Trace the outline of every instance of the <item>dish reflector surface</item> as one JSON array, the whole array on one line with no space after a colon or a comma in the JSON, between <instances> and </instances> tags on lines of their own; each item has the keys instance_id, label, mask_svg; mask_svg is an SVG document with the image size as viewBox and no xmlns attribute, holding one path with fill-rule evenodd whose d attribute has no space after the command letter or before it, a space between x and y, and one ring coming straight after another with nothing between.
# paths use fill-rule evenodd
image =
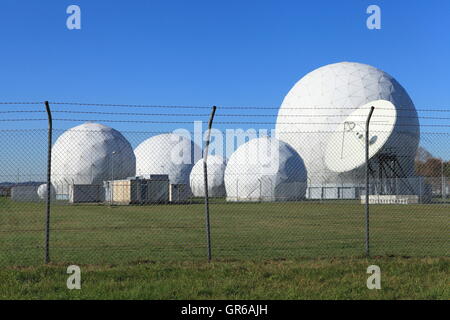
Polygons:
<instances>
[{"instance_id":1,"label":"dish reflector surface","mask_svg":"<svg viewBox=\"0 0 450 320\"><path fill-rule=\"evenodd\" d=\"M377 100L368 103L358 108L353 112L338 126L336 130L331 136L326 148L325 155L325 165L332 171L341 173L350 171L365 165L365 150L366 120L372 106L375 107L369 126L369 159L375 156L386 144L393 133L397 117L396 107L390 102L385 100Z\"/></svg>"}]
</instances>

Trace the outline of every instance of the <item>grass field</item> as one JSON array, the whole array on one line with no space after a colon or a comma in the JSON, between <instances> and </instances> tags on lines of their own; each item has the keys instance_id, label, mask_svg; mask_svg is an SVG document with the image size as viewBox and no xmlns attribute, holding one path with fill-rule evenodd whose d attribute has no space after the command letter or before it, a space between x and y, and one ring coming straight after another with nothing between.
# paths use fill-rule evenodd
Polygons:
<instances>
[{"instance_id":1,"label":"grass field","mask_svg":"<svg viewBox=\"0 0 450 320\"><path fill-rule=\"evenodd\" d=\"M67 290L66 285L67 276L66 271L67 265L55 265L35 267L9 267L0 269L0 278L2 282L0 289L0 299L446 299L450 299L449 273L450 265L450 258L385 258L362 259L361 258L274 260L252 261L216 261L210 264L203 262L164 262L97 266L93 265L81 266L81 290ZM381 290L369 290L366 286L367 277L366 268L373 263L381 267Z\"/></svg>"},{"instance_id":2,"label":"grass field","mask_svg":"<svg viewBox=\"0 0 450 320\"><path fill-rule=\"evenodd\" d=\"M123 264L147 261L193 261L205 259L206 253L203 204L132 206L75 205L55 204L52 209L51 230L51 259L56 263L93 264ZM261 260L286 258L290 259L328 257L361 257L364 253L364 209L362 205L354 201L328 202L251 203L226 203L217 200L211 204L211 214L213 257L219 259ZM376 256L448 257L450 253L449 244L450 204L431 204L427 205L372 205L371 210L370 230L371 234L371 253ZM0 266L29 266L42 264L43 259L45 205L36 203L17 203L2 199L0 203Z\"/></svg>"}]
</instances>

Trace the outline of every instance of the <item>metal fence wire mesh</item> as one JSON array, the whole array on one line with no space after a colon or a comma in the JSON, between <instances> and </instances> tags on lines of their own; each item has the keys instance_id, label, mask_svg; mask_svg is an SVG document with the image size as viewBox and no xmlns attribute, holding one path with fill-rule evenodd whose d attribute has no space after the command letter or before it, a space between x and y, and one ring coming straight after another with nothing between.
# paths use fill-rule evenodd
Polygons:
<instances>
[{"instance_id":1,"label":"metal fence wire mesh","mask_svg":"<svg viewBox=\"0 0 450 320\"><path fill-rule=\"evenodd\" d=\"M83 264L132 263L147 260L190 260L207 258L207 240L205 228L205 196L203 158L210 107L84 104L80 103L50 103L53 115L50 199L49 257L51 261ZM301 114L284 119L276 108L218 107L212 130L207 169L212 254L214 259L276 259L283 258L361 256L365 254L365 199L364 120L350 121L328 114L325 107L313 120ZM419 111L420 127L400 121L376 117L371 121L369 151L370 255L449 256L450 166L448 109L427 108ZM0 265L31 265L43 263L46 243L48 134L47 119L43 103L17 104L2 103L0 107ZM387 131L386 121L394 124Z\"/></svg>"}]
</instances>

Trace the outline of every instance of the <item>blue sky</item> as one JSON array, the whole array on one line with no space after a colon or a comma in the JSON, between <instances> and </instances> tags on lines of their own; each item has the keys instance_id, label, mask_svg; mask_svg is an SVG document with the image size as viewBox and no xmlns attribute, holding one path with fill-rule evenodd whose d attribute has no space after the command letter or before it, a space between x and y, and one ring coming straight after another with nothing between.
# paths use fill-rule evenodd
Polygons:
<instances>
[{"instance_id":1,"label":"blue sky","mask_svg":"<svg viewBox=\"0 0 450 320\"><path fill-rule=\"evenodd\" d=\"M318 0L312 1L234 1L146 1L66 0L42 1L2 0L0 7L0 37L1 41L0 101L39 101L44 100L167 105L278 106L293 84L309 71L326 64L342 61L356 61L373 65L393 75L406 89L419 109L433 108L444 109L450 107L450 2L441 0L421 1L381 1L377 0L331 1ZM448 135L431 135L424 138L424 145L438 156L449 158ZM82 12L82 30L71 30L66 29L66 8L72 4L80 5ZM380 5L382 12L382 29L374 31L366 28L366 8L371 4ZM121 130L148 130L148 125L117 124L113 126ZM45 123L9 124L1 123L4 128L45 127ZM421 116L445 116L450 117L450 113L436 113L422 112ZM422 131L448 132L450 128L422 128ZM431 122L424 119L423 124L449 124L444 120ZM67 128L75 123L58 123L56 127ZM159 126L156 130L171 129Z\"/></svg>"}]
</instances>

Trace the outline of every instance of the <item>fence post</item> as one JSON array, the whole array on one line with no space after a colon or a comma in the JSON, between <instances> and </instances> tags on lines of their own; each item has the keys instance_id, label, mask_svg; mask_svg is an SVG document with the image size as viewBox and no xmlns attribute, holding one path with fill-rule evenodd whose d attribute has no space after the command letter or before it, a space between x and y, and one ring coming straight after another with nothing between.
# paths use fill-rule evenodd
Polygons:
<instances>
[{"instance_id":1,"label":"fence post","mask_svg":"<svg viewBox=\"0 0 450 320\"><path fill-rule=\"evenodd\" d=\"M444 161L442 157L441 159L441 196L443 201L445 201L446 195L444 194L446 194L444 178Z\"/></svg>"},{"instance_id":2,"label":"fence post","mask_svg":"<svg viewBox=\"0 0 450 320\"><path fill-rule=\"evenodd\" d=\"M45 101L45 106L48 117L48 141L47 176L47 190L46 209L45 232L45 264L48 264L50 261L49 244L50 236L50 222L51 200L51 168L52 146L52 116L50 108L48 101Z\"/></svg>"},{"instance_id":3,"label":"fence post","mask_svg":"<svg viewBox=\"0 0 450 320\"><path fill-rule=\"evenodd\" d=\"M212 258L211 239L210 221L209 208L208 182L207 171L207 162L208 152L210 141L210 135L213 121L216 110L216 106L213 106L211 114L209 119L206 143L203 158L203 163L204 183L205 205L205 212L206 234L207 238L208 256L208 261L210 262Z\"/></svg>"},{"instance_id":4,"label":"fence post","mask_svg":"<svg viewBox=\"0 0 450 320\"><path fill-rule=\"evenodd\" d=\"M372 106L370 110L369 114L366 120L366 125L365 148L365 166L366 176L365 205L365 244L366 256L368 257L370 256L369 233L369 126L372 115L375 108Z\"/></svg>"}]
</instances>

